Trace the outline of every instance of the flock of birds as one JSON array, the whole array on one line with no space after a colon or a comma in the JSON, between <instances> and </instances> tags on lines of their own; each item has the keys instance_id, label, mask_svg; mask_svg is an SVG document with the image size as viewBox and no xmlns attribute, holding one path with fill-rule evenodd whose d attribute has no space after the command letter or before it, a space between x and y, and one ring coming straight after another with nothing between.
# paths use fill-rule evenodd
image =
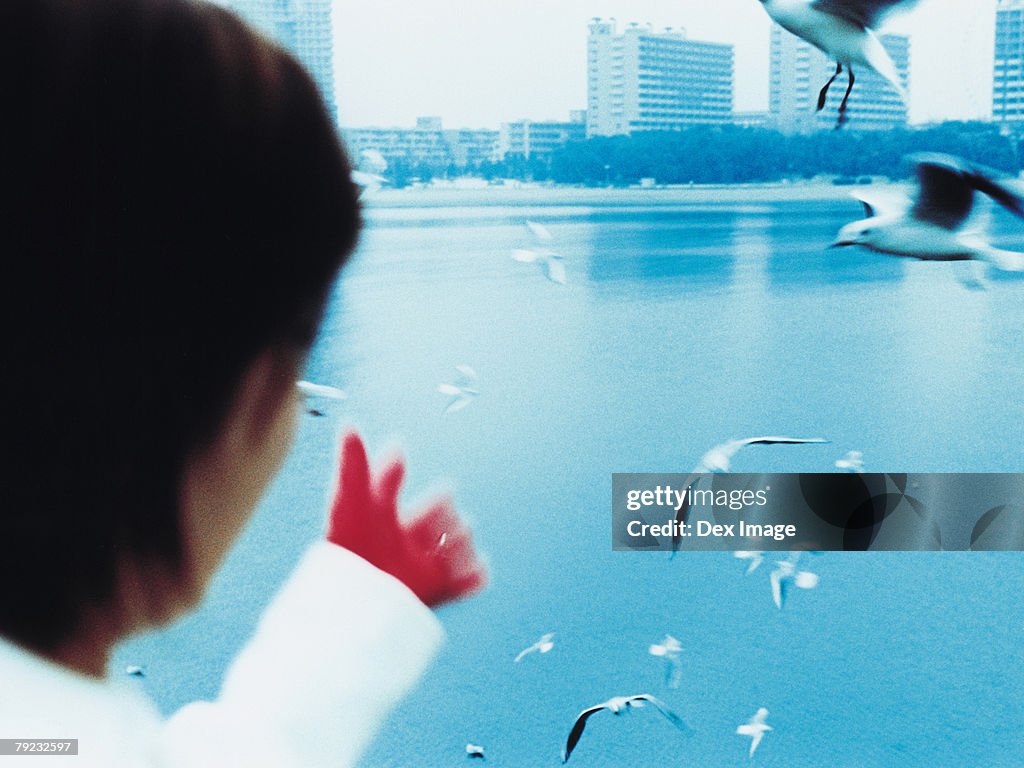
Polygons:
<instances>
[{"instance_id":1,"label":"flock of birds","mask_svg":"<svg viewBox=\"0 0 1024 768\"><path fill-rule=\"evenodd\" d=\"M1024 190L1003 174L949 155L921 154L909 157L916 171L916 190L911 198L858 193L866 216L841 228L833 247L858 245L881 253L924 260L969 261L1008 271L1024 271L1024 254L995 249L985 238L983 228L973 221L976 193L981 193L1013 213L1024 218ZM887 11L911 5L914 0L759 0L773 21L825 52L836 61L836 71L820 90L817 109L824 109L830 87L845 69L849 81L838 110L837 129L846 124L848 101L855 82L854 67L871 69L886 79L901 97L907 97L895 66L873 31ZM663 701L650 693L616 696L582 710L571 725L562 752L562 763L568 762L594 716L605 711L617 716L645 708L658 714L684 735L693 735L693 729ZM532 245L511 251L513 261L537 266L546 279L560 286L568 283L564 257L553 248L554 237L542 223L526 221ZM825 439L766 436L726 441L706 452L691 473L694 484L706 473L728 472L735 455L746 446L825 443ZM775 562L768 579L774 605L781 610L793 589L809 590L819 586L819 575L800 567L804 552L793 552ZM459 364L453 381L438 384L437 391L449 398L443 413L462 411L479 396L478 375L469 365ZM682 644L668 634L662 641L649 645L649 654L664 661L666 687L677 688L683 677ZM386 161L379 152L364 151L362 169L353 173L353 180L369 195L385 183ZM747 721L737 726L734 733L750 739L748 755L751 759L771 727L767 724L768 708L760 707ZM297 384L311 415L324 415L319 403L345 398L343 390L301 381ZM545 634L514 657L515 664L533 655L543 656L555 648L554 632ZM863 453L853 450L834 462L837 471L864 472ZM747 576L764 565L768 552L736 551L734 557L746 561ZM486 760L486 749L470 742L464 747L468 759ZM968 287L984 287L983 275L977 272ZM688 510L681 506L676 518L685 521ZM127 674L142 675L140 667Z\"/></svg>"},{"instance_id":2,"label":"flock of birds","mask_svg":"<svg viewBox=\"0 0 1024 768\"><path fill-rule=\"evenodd\" d=\"M661 699L649 692L615 697L582 709L572 722L561 755L563 764L567 763L580 742L592 717L603 711L618 716L646 708L658 714L685 736L692 736L697 732L678 714ZM777 607L782 608L789 590L794 587L810 589L818 585L817 574L799 568L799 562L806 552L790 552L785 559L777 560L775 569L770 575L772 597ZM684 649L679 640L667 634L661 642L650 644L648 651L651 656L663 659L665 664L664 683L669 688L674 689L680 686L683 676L682 654ZM773 728L767 724L768 708L760 707L747 721L736 726L735 734L750 738L748 757L752 758L766 733ZM532 654L548 654L554 647L555 632L544 634L536 641L519 652L514 659L514 663L519 663ZM765 552L736 552L735 557L750 561L745 572L751 574L765 561ZM467 742L465 749L467 758L485 760L487 755L485 746Z\"/></svg>"}]
</instances>

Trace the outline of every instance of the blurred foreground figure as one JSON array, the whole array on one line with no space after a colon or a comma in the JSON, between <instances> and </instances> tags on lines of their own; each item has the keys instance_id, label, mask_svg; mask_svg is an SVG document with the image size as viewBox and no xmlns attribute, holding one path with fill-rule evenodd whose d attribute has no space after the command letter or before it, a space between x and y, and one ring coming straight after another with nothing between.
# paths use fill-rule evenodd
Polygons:
<instances>
[{"instance_id":1,"label":"blurred foreground figure","mask_svg":"<svg viewBox=\"0 0 1024 768\"><path fill-rule=\"evenodd\" d=\"M182 0L11 0L0 4L2 90L7 108L0 132L5 198L0 210L8 272L0 283L9 400L0 421L8 449L2 468L4 553L0 560L0 739L78 738L78 756L49 757L49 764L109 768L352 766L393 706L416 681L441 642L441 629L430 608L481 588L485 578L468 532L447 500L403 520L396 503L405 465L397 459L373 475L362 442L354 433L345 437L340 485L329 513L327 539L313 543L265 614L254 637L230 667L217 701L193 703L163 723L148 702L106 673L112 647L138 630L160 626L195 607L288 451L302 407L298 381L333 281L358 239L359 211L351 169L312 80L292 57L216 6Z\"/></svg>"}]
</instances>

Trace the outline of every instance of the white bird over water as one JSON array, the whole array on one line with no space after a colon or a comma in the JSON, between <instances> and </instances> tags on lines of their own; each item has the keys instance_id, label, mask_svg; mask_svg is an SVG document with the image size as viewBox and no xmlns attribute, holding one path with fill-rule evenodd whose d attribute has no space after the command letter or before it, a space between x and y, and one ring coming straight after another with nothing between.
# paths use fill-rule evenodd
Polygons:
<instances>
[{"instance_id":1,"label":"white bird over water","mask_svg":"<svg viewBox=\"0 0 1024 768\"><path fill-rule=\"evenodd\" d=\"M1003 174L950 155L923 153L908 157L916 170L917 191L914 198L874 199L858 196L865 208L866 218L849 224L840 230L832 247L857 245L885 254L922 260L951 261L975 260L1004 271L1024 271L1024 253L1001 250L990 245L971 219L977 190L1019 216L1024 217L1024 190Z\"/></svg>"},{"instance_id":2,"label":"white bird over water","mask_svg":"<svg viewBox=\"0 0 1024 768\"><path fill-rule=\"evenodd\" d=\"M296 386L300 395L305 402L306 413L315 416L324 416L323 410L309 403L310 400L316 400L339 401L347 398L347 394L341 389L331 386L313 383L308 381L297 381Z\"/></svg>"},{"instance_id":3,"label":"white bird over water","mask_svg":"<svg viewBox=\"0 0 1024 768\"><path fill-rule=\"evenodd\" d=\"M803 589L811 589L817 586L819 582L819 576L809 571L797 571L796 567L800 557L800 552L795 552L786 560L776 561L776 568L770 575L770 581L773 600L778 609L782 609L785 603L789 589L793 586Z\"/></svg>"},{"instance_id":4,"label":"white bird over water","mask_svg":"<svg viewBox=\"0 0 1024 768\"><path fill-rule=\"evenodd\" d=\"M657 698L649 694L638 694L638 695L614 697L602 703L583 710L577 717L568 736L566 745L563 750L562 760L563 764L567 762L582 735L589 717L603 710L607 710L616 715L620 715L631 710L640 708L647 704L654 706L665 718L686 735L691 735L695 732L676 714Z\"/></svg>"},{"instance_id":5,"label":"white bird over water","mask_svg":"<svg viewBox=\"0 0 1024 768\"><path fill-rule=\"evenodd\" d=\"M377 174L356 170L351 171L351 181L355 184L360 187L359 199L375 194L387 181L387 179Z\"/></svg>"},{"instance_id":6,"label":"white bird over water","mask_svg":"<svg viewBox=\"0 0 1024 768\"><path fill-rule=\"evenodd\" d=\"M863 455L861 451L851 450L843 457L835 461L834 465L838 469L844 472L853 473L864 473L864 468Z\"/></svg>"},{"instance_id":7,"label":"white bird over water","mask_svg":"<svg viewBox=\"0 0 1024 768\"><path fill-rule=\"evenodd\" d=\"M745 573L748 575L757 569L764 562L764 552L760 551L736 551L733 556L737 558L749 560Z\"/></svg>"},{"instance_id":8,"label":"white bird over water","mask_svg":"<svg viewBox=\"0 0 1024 768\"><path fill-rule=\"evenodd\" d=\"M478 759L485 760L486 758L485 750L483 746L467 743L465 747L466 757L472 759Z\"/></svg>"},{"instance_id":9,"label":"white bird over water","mask_svg":"<svg viewBox=\"0 0 1024 768\"><path fill-rule=\"evenodd\" d=\"M917 0L760 0L766 12L780 26L816 47L837 62L835 72L822 88L819 94L817 110L823 109L829 88L846 66L848 74L848 87L839 107L837 128L845 124L847 103L855 81L853 66L865 67L880 74L906 103L907 94L893 61L873 31L884 15L898 6L910 7Z\"/></svg>"},{"instance_id":10,"label":"white bird over water","mask_svg":"<svg viewBox=\"0 0 1024 768\"><path fill-rule=\"evenodd\" d=\"M704 454L693 473L719 473L728 472L732 458L743 448L750 445L773 444L797 444L828 443L825 438L798 438L782 436L767 436L731 440L714 447Z\"/></svg>"},{"instance_id":11,"label":"white bird over water","mask_svg":"<svg viewBox=\"0 0 1024 768\"><path fill-rule=\"evenodd\" d=\"M666 635L663 641L658 644L649 645L649 653L654 656L665 658L665 682L669 688L678 688L681 682L682 672L680 654L684 650L679 641L671 635Z\"/></svg>"},{"instance_id":12,"label":"white bird over water","mask_svg":"<svg viewBox=\"0 0 1024 768\"><path fill-rule=\"evenodd\" d=\"M554 633L545 633L533 644L519 652L513 661L516 663L520 662L524 657L532 653L537 653L544 654L549 652L554 646Z\"/></svg>"},{"instance_id":13,"label":"white bird over water","mask_svg":"<svg viewBox=\"0 0 1024 768\"><path fill-rule=\"evenodd\" d=\"M361 188L360 199L375 193L388 181L382 175L388 167L387 161L379 150L371 149L361 151L359 168L351 172L351 181Z\"/></svg>"},{"instance_id":14,"label":"white bird over water","mask_svg":"<svg viewBox=\"0 0 1024 768\"><path fill-rule=\"evenodd\" d=\"M548 245L553 239L551 234L545 226L537 222L527 221L526 225L533 235L539 246L532 249L513 249L512 258L516 261L523 263L538 263L544 271L545 276L551 281L560 285L566 285L566 271L561 255L550 249Z\"/></svg>"},{"instance_id":15,"label":"white bird over water","mask_svg":"<svg viewBox=\"0 0 1024 768\"><path fill-rule=\"evenodd\" d=\"M747 723L737 727L736 732L738 735L747 736L752 738L748 756L752 758L765 733L773 729L766 724L766 719L769 713L766 708L761 707Z\"/></svg>"},{"instance_id":16,"label":"white bird over water","mask_svg":"<svg viewBox=\"0 0 1024 768\"><path fill-rule=\"evenodd\" d=\"M476 382L478 378L476 371L468 365L460 364L455 367L458 375L453 383L443 383L437 386L438 392L447 395L451 398L444 410L446 414L455 412L464 408L479 395L479 391L476 387Z\"/></svg>"}]
</instances>

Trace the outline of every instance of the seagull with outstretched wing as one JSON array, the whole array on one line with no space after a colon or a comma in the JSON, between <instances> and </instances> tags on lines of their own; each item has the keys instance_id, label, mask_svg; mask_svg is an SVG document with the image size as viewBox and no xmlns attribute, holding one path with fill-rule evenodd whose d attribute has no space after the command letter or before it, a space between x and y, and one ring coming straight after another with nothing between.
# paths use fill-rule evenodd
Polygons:
<instances>
[{"instance_id":1,"label":"seagull with outstretched wing","mask_svg":"<svg viewBox=\"0 0 1024 768\"><path fill-rule=\"evenodd\" d=\"M789 589L794 586L803 589L811 589L817 586L819 582L819 576L809 571L798 571L797 566L801 553L793 552L787 560L776 561L776 568L770 575L770 579L773 601L778 609L782 609L785 603Z\"/></svg>"},{"instance_id":2,"label":"seagull with outstretched wing","mask_svg":"<svg viewBox=\"0 0 1024 768\"><path fill-rule=\"evenodd\" d=\"M519 663L524 657L532 653L547 654L554 646L554 633L545 633L534 643L518 653L514 660L515 663Z\"/></svg>"},{"instance_id":3,"label":"seagull with outstretched wing","mask_svg":"<svg viewBox=\"0 0 1024 768\"><path fill-rule=\"evenodd\" d=\"M442 394L448 395L450 399L444 410L445 414L456 412L466 407L479 395L479 391L476 387L476 382L478 378L476 371L468 365L462 364L456 366L457 376L453 383L441 383L436 389Z\"/></svg>"},{"instance_id":4,"label":"seagull with outstretched wing","mask_svg":"<svg viewBox=\"0 0 1024 768\"><path fill-rule=\"evenodd\" d=\"M529 249L513 249L512 254L513 260L523 263L535 263L540 265L547 279L559 285L565 285L567 281L566 272L562 256L550 248L553 238L546 226L537 222L527 221L526 224L538 245Z\"/></svg>"},{"instance_id":5,"label":"seagull with outstretched wing","mask_svg":"<svg viewBox=\"0 0 1024 768\"><path fill-rule=\"evenodd\" d=\"M752 758L765 733L773 729L765 723L769 712L762 706L748 722L737 727L736 732L739 735L747 736L752 738L749 750L748 757Z\"/></svg>"},{"instance_id":6,"label":"seagull with outstretched wing","mask_svg":"<svg viewBox=\"0 0 1024 768\"><path fill-rule=\"evenodd\" d=\"M828 443L825 438L798 438L783 436L764 436L730 440L714 447L704 454L693 473L723 473L729 471L732 458L744 447L752 445L801 444Z\"/></svg>"},{"instance_id":7,"label":"seagull with outstretched wing","mask_svg":"<svg viewBox=\"0 0 1024 768\"><path fill-rule=\"evenodd\" d=\"M691 735L695 732L675 713L657 698L649 694L638 694L638 695L614 697L602 703L583 710L577 717L569 733L562 757L563 764L567 762L582 736L588 720L597 713L606 710L615 715L620 715L633 709L637 709L649 704L656 708L667 720L686 735Z\"/></svg>"},{"instance_id":8,"label":"seagull with outstretched wing","mask_svg":"<svg viewBox=\"0 0 1024 768\"><path fill-rule=\"evenodd\" d=\"M917 0L760 0L764 9L773 20L786 30L810 43L837 62L835 72L819 92L817 107L818 111L824 108L829 88L846 67L848 74L848 86L838 110L837 128L845 124L847 103L855 82L854 65L875 71L886 80L906 103L907 93L895 65L873 30L879 25L884 15L898 7L909 7Z\"/></svg>"}]
</instances>

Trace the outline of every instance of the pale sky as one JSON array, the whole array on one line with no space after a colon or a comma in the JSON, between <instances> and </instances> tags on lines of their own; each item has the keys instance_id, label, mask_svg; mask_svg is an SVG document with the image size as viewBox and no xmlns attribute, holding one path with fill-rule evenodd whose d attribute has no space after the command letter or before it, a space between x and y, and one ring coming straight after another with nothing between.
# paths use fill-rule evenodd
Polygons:
<instances>
[{"instance_id":1,"label":"pale sky","mask_svg":"<svg viewBox=\"0 0 1024 768\"><path fill-rule=\"evenodd\" d=\"M690 38L731 43L735 46L736 110L767 110L769 21L757 0L433 0L336 0L334 10L336 81L340 117L343 126L410 126L418 115L441 115L446 127L497 127L502 122L525 117L533 119L565 119L569 110L586 108L586 26L592 16L616 17L621 28L630 21L685 28ZM914 10L890 16L882 30L911 35L911 122L989 117L990 113L995 0L921 0Z\"/></svg>"}]
</instances>

